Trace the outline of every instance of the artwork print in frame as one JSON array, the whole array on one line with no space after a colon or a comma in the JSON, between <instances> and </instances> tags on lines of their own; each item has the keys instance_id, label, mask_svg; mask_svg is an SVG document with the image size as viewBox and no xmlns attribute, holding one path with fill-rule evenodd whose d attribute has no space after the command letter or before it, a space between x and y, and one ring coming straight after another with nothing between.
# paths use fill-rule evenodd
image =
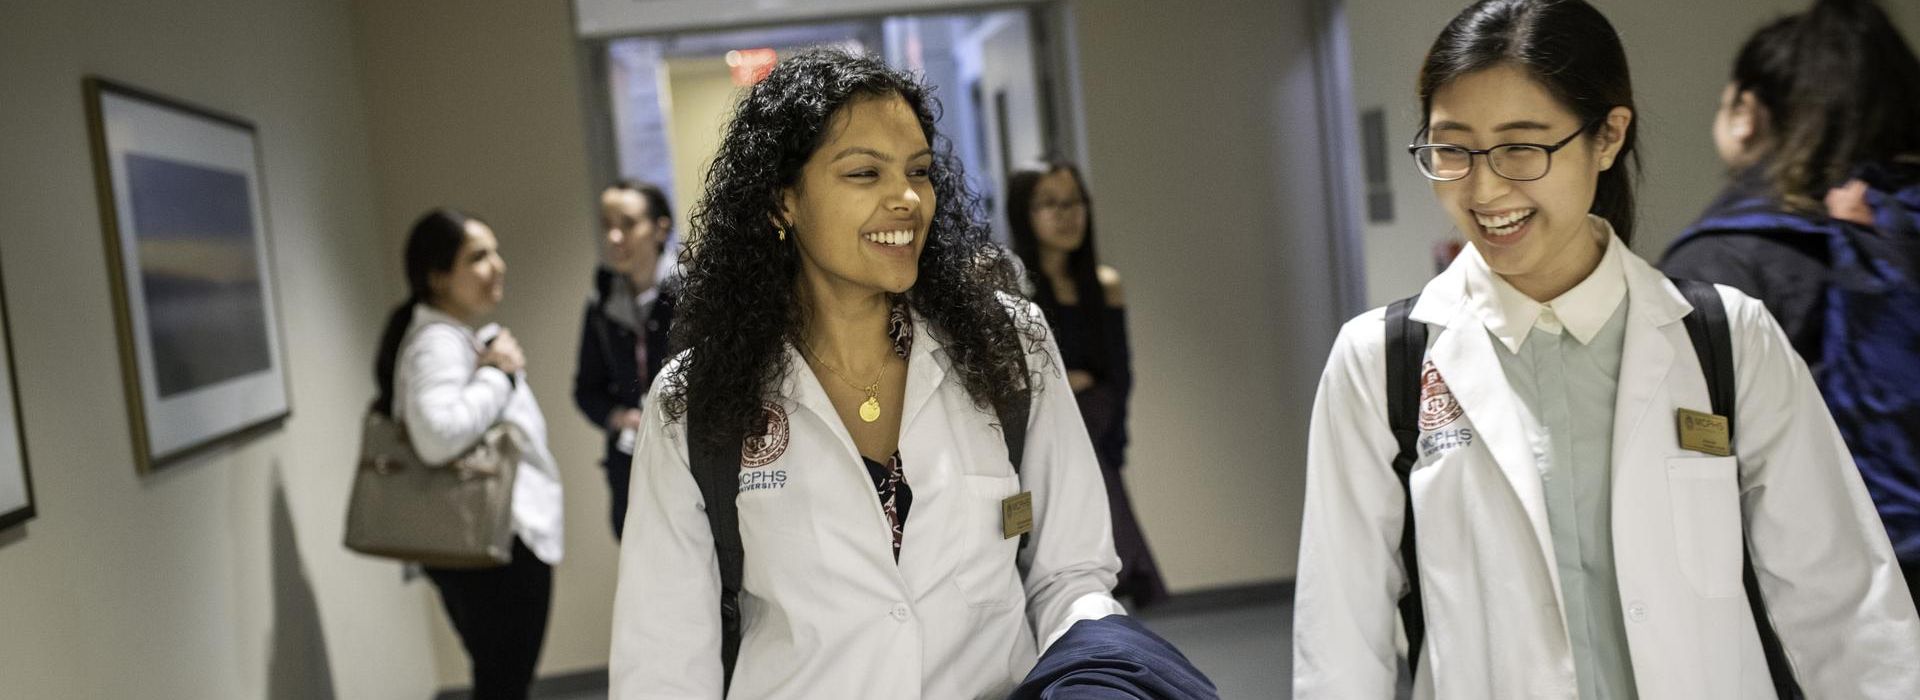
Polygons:
<instances>
[{"instance_id":1,"label":"artwork print in frame","mask_svg":"<svg viewBox=\"0 0 1920 700\"><path fill-rule=\"evenodd\" d=\"M291 413L273 279L264 188L256 131L249 122L99 78L84 82L123 370L138 469L145 473L218 444L277 425Z\"/></svg>"}]
</instances>

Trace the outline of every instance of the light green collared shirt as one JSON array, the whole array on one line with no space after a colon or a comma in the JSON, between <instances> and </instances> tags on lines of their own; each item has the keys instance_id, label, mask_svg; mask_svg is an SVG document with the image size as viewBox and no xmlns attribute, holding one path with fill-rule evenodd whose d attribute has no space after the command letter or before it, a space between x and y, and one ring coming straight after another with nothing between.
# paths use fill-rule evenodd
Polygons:
<instances>
[{"instance_id":1,"label":"light green collared shirt","mask_svg":"<svg viewBox=\"0 0 1920 700\"><path fill-rule=\"evenodd\" d=\"M1528 298L1482 265L1470 268L1467 285L1486 327L1497 342L1499 358L1510 385L1523 406L1529 446L1540 473L1564 606L1564 614L1581 698L1618 700L1637 698L1615 569L1611 526L1612 500L1611 448L1616 394L1629 304L1620 244L1604 221L1593 216L1595 236L1606 246L1601 262L1585 280L1545 305Z\"/></svg>"}]
</instances>

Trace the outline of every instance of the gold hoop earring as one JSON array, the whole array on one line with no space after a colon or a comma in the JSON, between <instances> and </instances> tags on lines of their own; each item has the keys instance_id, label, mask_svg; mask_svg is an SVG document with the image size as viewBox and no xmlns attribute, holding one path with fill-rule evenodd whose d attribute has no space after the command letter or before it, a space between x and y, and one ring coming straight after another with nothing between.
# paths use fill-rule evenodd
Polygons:
<instances>
[{"instance_id":1,"label":"gold hoop earring","mask_svg":"<svg viewBox=\"0 0 1920 700\"><path fill-rule=\"evenodd\" d=\"M784 241L786 238L786 229L783 227L776 227L777 233L777 237L779 241Z\"/></svg>"}]
</instances>

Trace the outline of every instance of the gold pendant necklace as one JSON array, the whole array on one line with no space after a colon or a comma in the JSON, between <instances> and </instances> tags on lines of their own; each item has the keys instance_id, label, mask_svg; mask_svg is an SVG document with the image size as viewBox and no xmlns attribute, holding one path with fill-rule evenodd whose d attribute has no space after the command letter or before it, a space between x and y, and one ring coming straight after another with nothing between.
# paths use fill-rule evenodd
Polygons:
<instances>
[{"instance_id":1,"label":"gold pendant necklace","mask_svg":"<svg viewBox=\"0 0 1920 700\"><path fill-rule=\"evenodd\" d=\"M807 344L803 342L803 346L814 359L847 385L866 394L866 400L859 406L858 414L863 422L874 423L883 415L878 397L879 383L887 367L884 361L879 371L871 382L863 386L853 381L824 359Z\"/></svg>"}]
</instances>

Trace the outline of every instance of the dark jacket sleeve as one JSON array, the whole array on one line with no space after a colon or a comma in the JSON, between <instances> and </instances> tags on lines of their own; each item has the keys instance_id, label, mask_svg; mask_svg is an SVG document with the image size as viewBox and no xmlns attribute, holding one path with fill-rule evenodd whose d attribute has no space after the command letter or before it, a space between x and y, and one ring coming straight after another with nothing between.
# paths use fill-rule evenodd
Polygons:
<instances>
[{"instance_id":1,"label":"dark jacket sleeve","mask_svg":"<svg viewBox=\"0 0 1920 700\"><path fill-rule=\"evenodd\" d=\"M1101 619L1077 621L1039 658L1030 673L1012 693L1008 700L1051 700L1057 698L1119 697L1176 700L1218 699L1221 695L1213 682L1172 644L1127 615L1112 615Z\"/></svg>"},{"instance_id":2,"label":"dark jacket sleeve","mask_svg":"<svg viewBox=\"0 0 1920 700\"><path fill-rule=\"evenodd\" d=\"M1822 337L1825 325L1825 292L1830 276L1826 241L1819 237L1795 232L1759 231L1700 235L1683 241L1668 252L1658 267L1669 276L1704 281L1731 286L1762 302L1786 333L1792 346L1816 372L1822 364Z\"/></svg>"},{"instance_id":3,"label":"dark jacket sleeve","mask_svg":"<svg viewBox=\"0 0 1920 700\"><path fill-rule=\"evenodd\" d=\"M583 323L575 373L573 397L577 407L595 426L604 430L613 411L617 406L616 398L607 391L609 368L606 363L607 351L604 334L597 326L597 308L590 302L583 313Z\"/></svg>"},{"instance_id":4,"label":"dark jacket sleeve","mask_svg":"<svg viewBox=\"0 0 1920 700\"><path fill-rule=\"evenodd\" d=\"M1748 258L1748 252L1728 235L1703 235L1687 241L1669 251L1659 264L1663 272L1672 277L1697 280L1732 286L1753 297L1764 300L1765 282L1753 261Z\"/></svg>"}]
</instances>

